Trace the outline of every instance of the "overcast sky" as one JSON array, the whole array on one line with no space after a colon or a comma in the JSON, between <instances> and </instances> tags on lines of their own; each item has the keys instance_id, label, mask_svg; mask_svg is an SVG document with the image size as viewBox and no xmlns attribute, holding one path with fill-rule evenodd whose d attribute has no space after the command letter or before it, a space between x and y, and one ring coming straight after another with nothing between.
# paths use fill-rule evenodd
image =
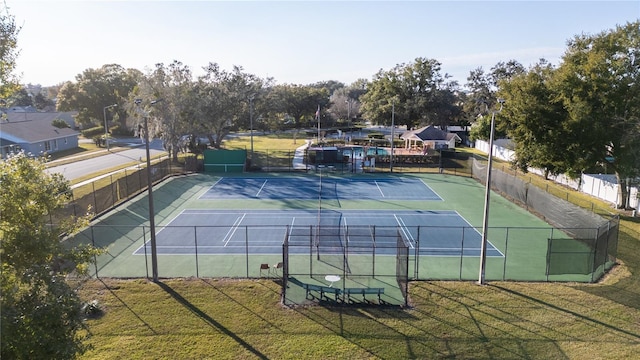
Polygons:
<instances>
[{"instance_id":1,"label":"overcast sky","mask_svg":"<svg viewBox=\"0 0 640 360\"><path fill-rule=\"evenodd\" d=\"M437 59L442 65L442 70L464 85L471 70L482 66L487 71L498 62L515 59L527 67L544 58L557 65L568 40L579 34L596 34L640 18L640 1L431 1L114 1L4 0L20 26L18 69L23 82L48 86L72 80L86 69L113 63L145 71L161 62L167 64L176 59L187 65L198 75L209 62L217 62L223 69L231 70L234 65L242 66L248 72L263 77L273 77L277 83L307 84L328 80L336 80L349 84L360 78L371 79L380 69L389 70L398 64L411 63L418 57Z\"/></svg>"}]
</instances>

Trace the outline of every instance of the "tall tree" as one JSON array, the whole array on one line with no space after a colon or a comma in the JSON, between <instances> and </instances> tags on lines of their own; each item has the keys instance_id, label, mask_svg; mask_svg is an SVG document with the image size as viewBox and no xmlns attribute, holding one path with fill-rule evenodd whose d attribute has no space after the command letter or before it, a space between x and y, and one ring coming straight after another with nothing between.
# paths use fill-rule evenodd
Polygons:
<instances>
[{"instance_id":1,"label":"tall tree","mask_svg":"<svg viewBox=\"0 0 640 360\"><path fill-rule=\"evenodd\" d=\"M575 166L583 164L608 163L614 169L619 185L618 208L627 207L628 191L631 179L640 175L639 159L640 137L640 60L640 20L594 35L579 35L570 41L557 72L554 85L559 97L568 113L570 127L576 132L571 135L575 138L576 146L573 150L580 153L581 163L575 164L572 169L576 172L584 169Z\"/></svg>"},{"instance_id":2,"label":"tall tree","mask_svg":"<svg viewBox=\"0 0 640 360\"><path fill-rule=\"evenodd\" d=\"M245 73L242 67L235 66L231 72L221 69L217 63L211 63L205 68L206 74L198 78L195 89L197 100L197 118L203 132L207 134L212 146L219 148L225 138L233 127L249 128L251 106L261 102L263 89L266 81L252 74Z\"/></svg>"},{"instance_id":3,"label":"tall tree","mask_svg":"<svg viewBox=\"0 0 640 360\"><path fill-rule=\"evenodd\" d=\"M99 125L103 123L104 107L113 104L123 104L127 101L129 94L139 82L142 75L138 70L124 68L116 64L107 64L98 69L86 69L83 73L76 76L76 82L68 82L58 91L57 105L58 111L79 111L75 121L84 126ZM113 110L117 112L121 127L125 126L127 113L121 106Z\"/></svg>"},{"instance_id":4,"label":"tall tree","mask_svg":"<svg viewBox=\"0 0 640 360\"><path fill-rule=\"evenodd\" d=\"M386 71L380 70L369 85L367 93L361 97L364 116L378 124L389 124L391 120L391 113L394 108L396 125L405 125L409 127L428 124L447 125L457 102L454 95L458 83L448 80L451 76L441 73L441 64L434 59L418 58L411 64L398 64L392 70ZM391 99L393 98L397 99L393 107Z\"/></svg>"},{"instance_id":5,"label":"tall tree","mask_svg":"<svg viewBox=\"0 0 640 360\"><path fill-rule=\"evenodd\" d=\"M89 217L63 219L59 224L47 224L50 215L70 201L71 194L69 185L60 174L47 174L44 160L30 158L22 152L0 162L0 225L2 262L0 274L1 306L1 346L0 354L3 359L71 359L86 349L79 331L83 328L82 301L64 277L74 271L81 274L86 272L87 265L98 251L90 246L70 247L60 241L60 234L71 234L88 223Z\"/></svg>"},{"instance_id":6,"label":"tall tree","mask_svg":"<svg viewBox=\"0 0 640 360\"><path fill-rule=\"evenodd\" d=\"M18 46L18 35L21 29L15 22L15 17L10 14L5 2L3 0L0 4L0 99L6 99L20 88L19 82L19 78L15 71L17 65L16 61L19 54Z\"/></svg>"},{"instance_id":7,"label":"tall tree","mask_svg":"<svg viewBox=\"0 0 640 360\"><path fill-rule=\"evenodd\" d=\"M194 84L192 74L189 67L175 60L167 66L162 63L156 64L155 69L143 79L139 85L131 95L129 102L139 98L143 101L138 105L145 106L152 101L157 101L154 106L142 109L143 113L139 114L139 109L135 109L138 116L134 128L144 119L139 116L147 116L151 137L160 136L166 149L171 155L173 160L177 161L178 151L181 144L182 135L196 133L196 127L193 123L195 112L194 107L197 100L192 96Z\"/></svg>"},{"instance_id":8,"label":"tall tree","mask_svg":"<svg viewBox=\"0 0 640 360\"><path fill-rule=\"evenodd\" d=\"M506 105L498 118L496 127L508 134L515 144L515 158L514 163L517 167L526 172L528 167L544 169L546 178L549 174L556 175L567 171L573 152L569 151L572 137L571 129L565 126L567 115L562 103L550 87L554 71L553 66L546 61L542 61L527 72L515 76L509 81L503 82L498 95L506 101Z\"/></svg>"},{"instance_id":9,"label":"tall tree","mask_svg":"<svg viewBox=\"0 0 640 360\"><path fill-rule=\"evenodd\" d=\"M279 99L278 103L280 112L291 116L294 120L295 126L299 128L304 126L315 127L315 114L319 106L321 113L321 118L330 105L329 94L327 88L315 87L299 85L284 84L274 86L272 96Z\"/></svg>"},{"instance_id":10,"label":"tall tree","mask_svg":"<svg viewBox=\"0 0 640 360\"><path fill-rule=\"evenodd\" d=\"M463 103L463 118L470 124L474 123L485 114L486 103L493 103L495 98L492 88L490 77L487 75L482 67L478 67L470 72L465 85L468 91Z\"/></svg>"}]
</instances>

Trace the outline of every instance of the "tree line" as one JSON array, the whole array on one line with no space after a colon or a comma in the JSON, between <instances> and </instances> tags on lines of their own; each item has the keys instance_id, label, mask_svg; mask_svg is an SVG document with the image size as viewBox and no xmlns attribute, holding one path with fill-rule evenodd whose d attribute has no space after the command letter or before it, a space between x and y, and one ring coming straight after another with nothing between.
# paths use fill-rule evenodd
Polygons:
<instances>
[{"instance_id":1,"label":"tree line","mask_svg":"<svg viewBox=\"0 0 640 360\"><path fill-rule=\"evenodd\" d=\"M497 136L512 139L516 155L513 165L526 172L529 167L542 168L547 175L567 174L575 178L585 172L608 172L616 174L621 192L618 207L626 207L630 187L640 174L639 78L640 74L640 21L635 21L592 35L582 34L570 39L559 64L554 66L544 59L526 68L515 60L500 62L486 72L481 66L471 71L464 87L443 72L439 60L421 57L386 70L381 68L370 80L360 79L348 85L332 80L305 85L279 84L272 78L261 78L236 65L229 72L213 62L204 67L205 74L194 78L190 68L177 60L167 65L160 63L146 73L112 64L96 69L87 69L72 82L64 83L57 93L57 108L64 111L79 110L78 122L84 125L102 122L103 108L109 104L118 104L112 115L119 127L130 130L140 123L140 112L131 107L135 98L164 100L148 110L154 135L160 136L175 158L183 135L194 134L208 137L211 145L218 148L229 131L254 129L264 131L313 128L320 122L322 129L336 126L347 128L366 121L379 125L390 125L393 117L396 125L411 127L434 125L444 128L451 125L472 126L471 139L488 139L490 130L490 120L499 98L506 100L504 110L495 117Z\"/></svg>"}]
</instances>

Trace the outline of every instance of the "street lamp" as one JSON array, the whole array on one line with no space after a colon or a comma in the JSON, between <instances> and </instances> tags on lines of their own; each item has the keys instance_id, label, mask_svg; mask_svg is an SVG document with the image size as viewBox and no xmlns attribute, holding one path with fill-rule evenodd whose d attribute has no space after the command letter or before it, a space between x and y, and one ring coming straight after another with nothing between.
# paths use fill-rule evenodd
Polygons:
<instances>
[{"instance_id":1,"label":"street lamp","mask_svg":"<svg viewBox=\"0 0 640 360\"><path fill-rule=\"evenodd\" d=\"M107 151L109 151L108 132L107 122L106 111L109 108L119 106L116 104L111 104L113 105L109 105L103 108L104 125L105 129L105 142Z\"/></svg>"},{"instance_id":2,"label":"street lamp","mask_svg":"<svg viewBox=\"0 0 640 360\"><path fill-rule=\"evenodd\" d=\"M350 118L351 103L350 99L345 100L348 106L348 121L349 131L351 131L351 116Z\"/></svg>"},{"instance_id":3,"label":"street lamp","mask_svg":"<svg viewBox=\"0 0 640 360\"><path fill-rule=\"evenodd\" d=\"M491 183L492 157L495 126L495 115L502 110L505 100L503 99L497 99L501 107L496 111L492 111L490 130L489 146L486 183L485 188L485 199L484 208L483 225L481 247L480 263L479 278L478 282L481 286L485 284L486 255L487 241L488 222L489 210L489 206Z\"/></svg>"},{"instance_id":4,"label":"street lamp","mask_svg":"<svg viewBox=\"0 0 640 360\"><path fill-rule=\"evenodd\" d=\"M148 122L148 115L146 111L141 111L144 118L144 124L146 156L146 168L148 192L149 212L150 236L152 268L152 278L154 282L158 282L157 250L155 226L155 216L152 185L153 187L152 177L150 153ZM140 108L140 104L142 103L142 99L135 99L134 103ZM150 105L154 105L163 100L159 99L157 100L151 101Z\"/></svg>"},{"instance_id":5,"label":"street lamp","mask_svg":"<svg viewBox=\"0 0 640 360\"><path fill-rule=\"evenodd\" d=\"M254 149L253 136L253 105L254 95L249 96L250 114L250 134L251 154L251 162L252 162L251 166L253 166Z\"/></svg>"}]
</instances>

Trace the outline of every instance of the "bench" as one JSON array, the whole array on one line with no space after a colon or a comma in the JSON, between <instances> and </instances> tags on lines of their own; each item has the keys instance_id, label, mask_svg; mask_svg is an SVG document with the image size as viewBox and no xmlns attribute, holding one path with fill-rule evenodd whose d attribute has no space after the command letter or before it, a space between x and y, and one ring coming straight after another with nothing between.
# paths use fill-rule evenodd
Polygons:
<instances>
[{"instance_id":1,"label":"bench","mask_svg":"<svg viewBox=\"0 0 640 360\"><path fill-rule=\"evenodd\" d=\"M308 300L310 295L313 296L310 292L314 291L320 294L319 299L328 298L324 294L333 294L336 301L337 301L342 291L338 288L329 287L325 286L310 284L303 283L302 285L306 292L306 297Z\"/></svg>"},{"instance_id":2,"label":"bench","mask_svg":"<svg viewBox=\"0 0 640 360\"><path fill-rule=\"evenodd\" d=\"M382 303L381 296L384 292L384 288L344 288L344 294L349 302L353 302L350 295L362 295L362 302L370 302L366 299L366 295L377 295L378 299L378 303Z\"/></svg>"}]
</instances>

